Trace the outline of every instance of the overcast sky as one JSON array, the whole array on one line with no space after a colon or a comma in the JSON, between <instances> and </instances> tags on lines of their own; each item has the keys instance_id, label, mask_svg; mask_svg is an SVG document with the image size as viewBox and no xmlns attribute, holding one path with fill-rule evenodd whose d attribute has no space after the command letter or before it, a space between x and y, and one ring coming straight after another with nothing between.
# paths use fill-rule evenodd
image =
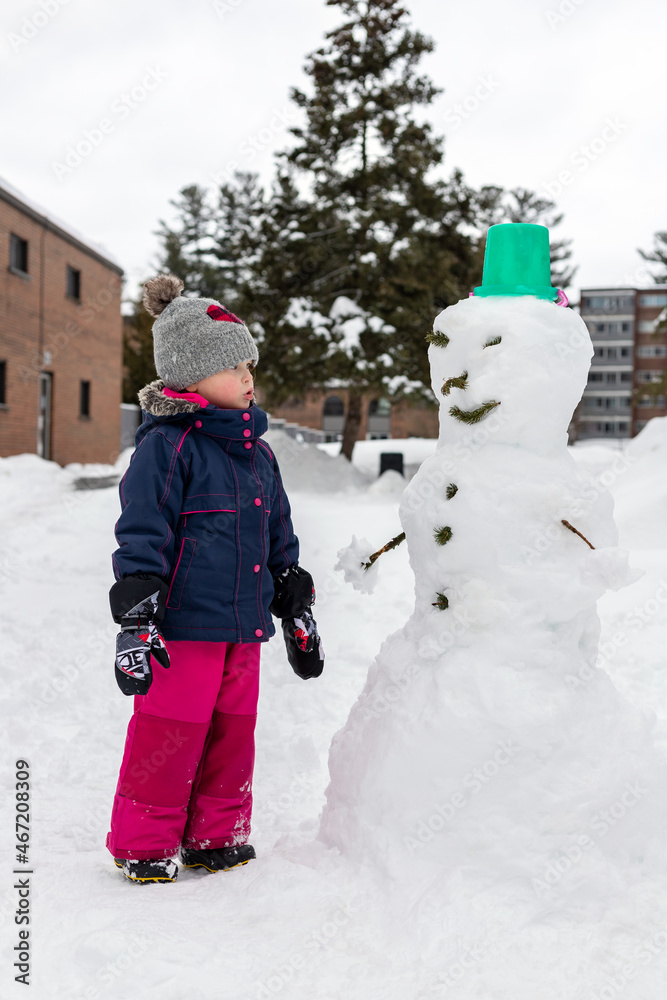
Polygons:
<instances>
[{"instance_id":1,"label":"overcast sky","mask_svg":"<svg viewBox=\"0 0 667 1000\"><path fill-rule=\"evenodd\" d=\"M234 165L271 177L274 151L285 146L290 116L289 86L304 85L303 60L340 16L322 0L37 0L3 0L0 16L2 118L0 176L87 237L104 245L127 272L126 294L136 294L139 283L155 273L158 219L174 219L169 200L190 183L209 185ZM437 49L421 65L443 92L427 114L445 138L445 173L460 167L470 185L524 186L552 196L566 217L555 234L573 239L574 259L579 265L572 293L582 287L651 284L636 247L651 249L655 230L667 230L667 130L665 126L665 54L667 3L662 0L405 0L414 26L435 39ZM85 139L86 132L99 141L77 166L62 170L68 148Z\"/></svg>"}]
</instances>

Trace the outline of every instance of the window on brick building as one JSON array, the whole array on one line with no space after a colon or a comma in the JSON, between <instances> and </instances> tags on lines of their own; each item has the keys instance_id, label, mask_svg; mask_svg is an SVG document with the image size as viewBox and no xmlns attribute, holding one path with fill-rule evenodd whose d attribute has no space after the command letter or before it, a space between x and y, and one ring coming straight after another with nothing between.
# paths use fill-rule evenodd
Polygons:
<instances>
[{"instance_id":1,"label":"window on brick building","mask_svg":"<svg viewBox=\"0 0 667 1000\"><path fill-rule=\"evenodd\" d=\"M6 405L6 361L2 360L0 363L0 405Z\"/></svg>"},{"instance_id":2,"label":"window on brick building","mask_svg":"<svg viewBox=\"0 0 667 1000\"><path fill-rule=\"evenodd\" d=\"M80 416L85 417L90 417L90 381L86 381L82 380L80 383Z\"/></svg>"},{"instance_id":3,"label":"window on brick building","mask_svg":"<svg viewBox=\"0 0 667 1000\"><path fill-rule=\"evenodd\" d=\"M344 413L345 409L343 400L335 394L326 398L324 402L322 414L322 428L326 436L325 440L330 441L341 440L345 420Z\"/></svg>"},{"instance_id":4,"label":"window on brick building","mask_svg":"<svg viewBox=\"0 0 667 1000\"><path fill-rule=\"evenodd\" d=\"M637 357L667 357L667 345L640 345L637 349Z\"/></svg>"},{"instance_id":5,"label":"window on brick building","mask_svg":"<svg viewBox=\"0 0 667 1000\"><path fill-rule=\"evenodd\" d=\"M645 307L651 307L667 305L667 294L663 293L664 294L648 294L640 295L639 301L639 305Z\"/></svg>"},{"instance_id":6,"label":"window on brick building","mask_svg":"<svg viewBox=\"0 0 667 1000\"><path fill-rule=\"evenodd\" d=\"M665 395L656 395L654 396L643 396L639 398L637 405L642 408L664 408L665 404Z\"/></svg>"},{"instance_id":7,"label":"window on brick building","mask_svg":"<svg viewBox=\"0 0 667 1000\"><path fill-rule=\"evenodd\" d=\"M26 240L11 232L10 237L10 268L26 273L28 273L28 244Z\"/></svg>"},{"instance_id":8,"label":"window on brick building","mask_svg":"<svg viewBox=\"0 0 667 1000\"><path fill-rule=\"evenodd\" d=\"M378 399L374 399L369 402L368 411L369 416L386 416L390 414L391 410L391 405L387 399L383 397Z\"/></svg>"},{"instance_id":9,"label":"window on brick building","mask_svg":"<svg viewBox=\"0 0 667 1000\"><path fill-rule=\"evenodd\" d=\"M68 265L67 267L66 280L66 292L67 296L80 302L80 271Z\"/></svg>"}]
</instances>

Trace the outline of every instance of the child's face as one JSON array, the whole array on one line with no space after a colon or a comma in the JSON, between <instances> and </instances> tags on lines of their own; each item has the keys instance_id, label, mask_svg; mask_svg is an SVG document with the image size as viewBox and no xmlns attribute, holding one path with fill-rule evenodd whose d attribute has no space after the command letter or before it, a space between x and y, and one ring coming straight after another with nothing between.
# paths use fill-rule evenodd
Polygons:
<instances>
[{"instance_id":1,"label":"child's face","mask_svg":"<svg viewBox=\"0 0 667 1000\"><path fill-rule=\"evenodd\" d=\"M225 369L201 380L197 383L187 387L186 391L199 393L216 406L226 409L244 409L249 407L253 397L253 374L254 362L249 360L238 363L235 368Z\"/></svg>"}]
</instances>

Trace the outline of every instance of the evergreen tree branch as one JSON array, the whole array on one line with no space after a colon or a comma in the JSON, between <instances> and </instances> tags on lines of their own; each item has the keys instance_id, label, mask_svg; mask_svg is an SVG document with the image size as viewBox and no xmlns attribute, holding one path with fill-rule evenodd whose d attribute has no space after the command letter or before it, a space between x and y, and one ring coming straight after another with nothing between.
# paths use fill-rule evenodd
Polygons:
<instances>
[{"instance_id":1,"label":"evergreen tree branch","mask_svg":"<svg viewBox=\"0 0 667 1000\"><path fill-rule=\"evenodd\" d=\"M448 396L452 388L458 388L464 390L467 388L468 372L464 371L460 376L448 378L443 384L441 391L444 396Z\"/></svg>"},{"instance_id":2,"label":"evergreen tree branch","mask_svg":"<svg viewBox=\"0 0 667 1000\"><path fill-rule=\"evenodd\" d=\"M446 334L433 331L427 334L425 338L429 344L440 347L446 347L451 339Z\"/></svg>"},{"instance_id":3,"label":"evergreen tree branch","mask_svg":"<svg viewBox=\"0 0 667 1000\"><path fill-rule=\"evenodd\" d=\"M437 601L432 603L432 606L436 607L441 610L445 610L449 607L449 603L448 599L444 593L438 592L436 595Z\"/></svg>"},{"instance_id":4,"label":"evergreen tree branch","mask_svg":"<svg viewBox=\"0 0 667 1000\"><path fill-rule=\"evenodd\" d=\"M474 424L484 419L489 412L501 403L498 401L489 401L470 411L465 411L457 406L450 407L449 411L450 415L463 422L469 424Z\"/></svg>"}]
</instances>

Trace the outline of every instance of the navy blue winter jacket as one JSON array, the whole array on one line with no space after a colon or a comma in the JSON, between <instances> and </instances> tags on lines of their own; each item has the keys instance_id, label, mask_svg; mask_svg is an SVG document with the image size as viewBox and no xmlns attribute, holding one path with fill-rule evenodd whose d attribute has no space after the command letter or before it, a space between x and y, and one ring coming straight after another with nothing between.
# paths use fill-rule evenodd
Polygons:
<instances>
[{"instance_id":1,"label":"navy blue winter jacket","mask_svg":"<svg viewBox=\"0 0 667 1000\"><path fill-rule=\"evenodd\" d=\"M266 413L254 404L247 410L224 409L162 394L163 382L157 379L138 394L145 417L136 434L136 448L119 488L122 512L114 530L119 547L112 556L116 580L138 573L156 574L169 584L165 615L159 628L166 639L241 642L265 641L276 632L269 609L274 593L273 577L298 561L299 547L291 522L290 508L273 451L260 439L269 426Z\"/></svg>"}]
</instances>

